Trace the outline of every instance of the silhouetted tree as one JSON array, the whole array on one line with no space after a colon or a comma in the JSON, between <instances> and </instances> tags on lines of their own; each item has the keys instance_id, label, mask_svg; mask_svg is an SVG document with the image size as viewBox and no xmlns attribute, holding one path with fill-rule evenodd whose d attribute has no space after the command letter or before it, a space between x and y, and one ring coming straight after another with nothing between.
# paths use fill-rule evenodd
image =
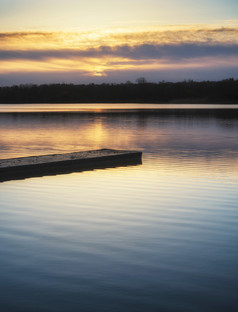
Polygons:
<instances>
[{"instance_id":1,"label":"silhouetted tree","mask_svg":"<svg viewBox=\"0 0 238 312\"><path fill-rule=\"evenodd\" d=\"M147 83L147 82L146 78L142 77L140 77L136 79L136 82L139 84L143 84Z\"/></svg>"},{"instance_id":2,"label":"silhouetted tree","mask_svg":"<svg viewBox=\"0 0 238 312\"><path fill-rule=\"evenodd\" d=\"M137 83L128 82L119 84L91 84L85 85L63 84L23 85L7 87L0 87L0 103L54 103L111 102L141 102L146 103L150 102L157 103L182 102L188 102L190 101L208 103L238 103L238 80L230 79L219 81L208 81L196 82L191 80L187 81L173 83L164 81L157 83L150 83L146 82L145 78L142 77L137 79Z\"/></svg>"}]
</instances>

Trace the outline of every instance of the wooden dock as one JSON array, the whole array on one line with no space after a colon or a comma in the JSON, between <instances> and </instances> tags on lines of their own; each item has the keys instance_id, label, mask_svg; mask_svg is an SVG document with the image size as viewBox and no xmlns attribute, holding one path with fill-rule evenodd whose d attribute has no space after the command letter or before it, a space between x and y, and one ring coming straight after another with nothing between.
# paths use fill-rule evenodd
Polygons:
<instances>
[{"instance_id":1,"label":"wooden dock","mask_svg":"<svg viewBox=\"0 0 238 312\"><path fill-rule=\"evenodd\" d=\"M0 159L0 182L10 180L23 179L31 177L38 177L48 175L64 174L79 171L91 170L101 168L115 167L123 165L134 165L141 164L142 152L138 151L117 150L107 149L101 149L99 150L95 150L89 151L47 155L26 157L7 159Z\"/></svg>"}]
</instances>

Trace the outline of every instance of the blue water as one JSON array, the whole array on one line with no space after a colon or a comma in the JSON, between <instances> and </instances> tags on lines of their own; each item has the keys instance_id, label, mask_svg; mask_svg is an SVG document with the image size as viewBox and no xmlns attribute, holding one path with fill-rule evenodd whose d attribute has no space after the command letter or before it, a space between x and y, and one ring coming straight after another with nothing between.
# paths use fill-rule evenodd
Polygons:
<instances>
[{"instance_id":1,"label":"blue water","mask_svg":"<svg viewBox=\"0 0 238 312\"><path fill-rule=\"evenodd\" d=\"M143 165L102 169L0 183L0 311L25 312L40 311L73 311L137 311L237 311L238 269L238 112L216 111L178 110L158 112L153 111L144 113L129 110L124 112L102 113L91 112L74 114L60 113L17 113L0 114L0 144L1 158L100 148L120 148L137 149L143 151Z\"/></svg>"}]
</instances>

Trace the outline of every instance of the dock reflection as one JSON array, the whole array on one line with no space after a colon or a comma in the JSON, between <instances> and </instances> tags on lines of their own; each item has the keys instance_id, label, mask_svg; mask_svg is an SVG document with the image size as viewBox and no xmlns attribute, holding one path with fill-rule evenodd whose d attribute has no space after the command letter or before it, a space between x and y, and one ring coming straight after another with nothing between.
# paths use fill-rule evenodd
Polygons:
<instances>
[{"instance_id":1,"label":"dock reflection","mask_svg":"<svg viewBox=\"0 0 238 312\"><path fill-rule=\"evenodd\" d=\"M15 169L15 170L8 171L4 172L0 172L0 183L13 180L21 180L31 178L47 176L51 176L69 174L79 172L91 171L99 169L105 169L121 167L137 166L142 164L142 161L140 157L134 157L136 158L125 159L127 158L117 159L113 160L113 162L102 161L97 163L82 163L66 164L62 166L58 167L57 166L45 165L41 167L33 167L28 169L20 170Z\"/></svg>"}]
</instances>

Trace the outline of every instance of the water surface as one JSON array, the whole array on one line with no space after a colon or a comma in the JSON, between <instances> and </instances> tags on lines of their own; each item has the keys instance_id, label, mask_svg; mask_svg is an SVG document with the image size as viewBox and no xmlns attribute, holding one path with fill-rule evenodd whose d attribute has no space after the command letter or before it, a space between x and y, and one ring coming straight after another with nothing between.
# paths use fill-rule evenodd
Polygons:
<instances>
[{"instance_id":1,"label":"water surface","mask_svg":"<svg viewBox=\"0 0 238 312\"><path fill-rule=\"evenodd\" d=\"M83 112L24 112L0 114L0 151L3 158L103 148L120 148L137 149L143 151L143 165L104 169L0 183L0 275L1 311L25 312L40 311L183 311L237 311L238 271L238 110L208 109L203 108L162 110L149 109L145 111L130 107L122 111L102 109L98 112L93 108Z\"/></svg>"}]
</instances>

